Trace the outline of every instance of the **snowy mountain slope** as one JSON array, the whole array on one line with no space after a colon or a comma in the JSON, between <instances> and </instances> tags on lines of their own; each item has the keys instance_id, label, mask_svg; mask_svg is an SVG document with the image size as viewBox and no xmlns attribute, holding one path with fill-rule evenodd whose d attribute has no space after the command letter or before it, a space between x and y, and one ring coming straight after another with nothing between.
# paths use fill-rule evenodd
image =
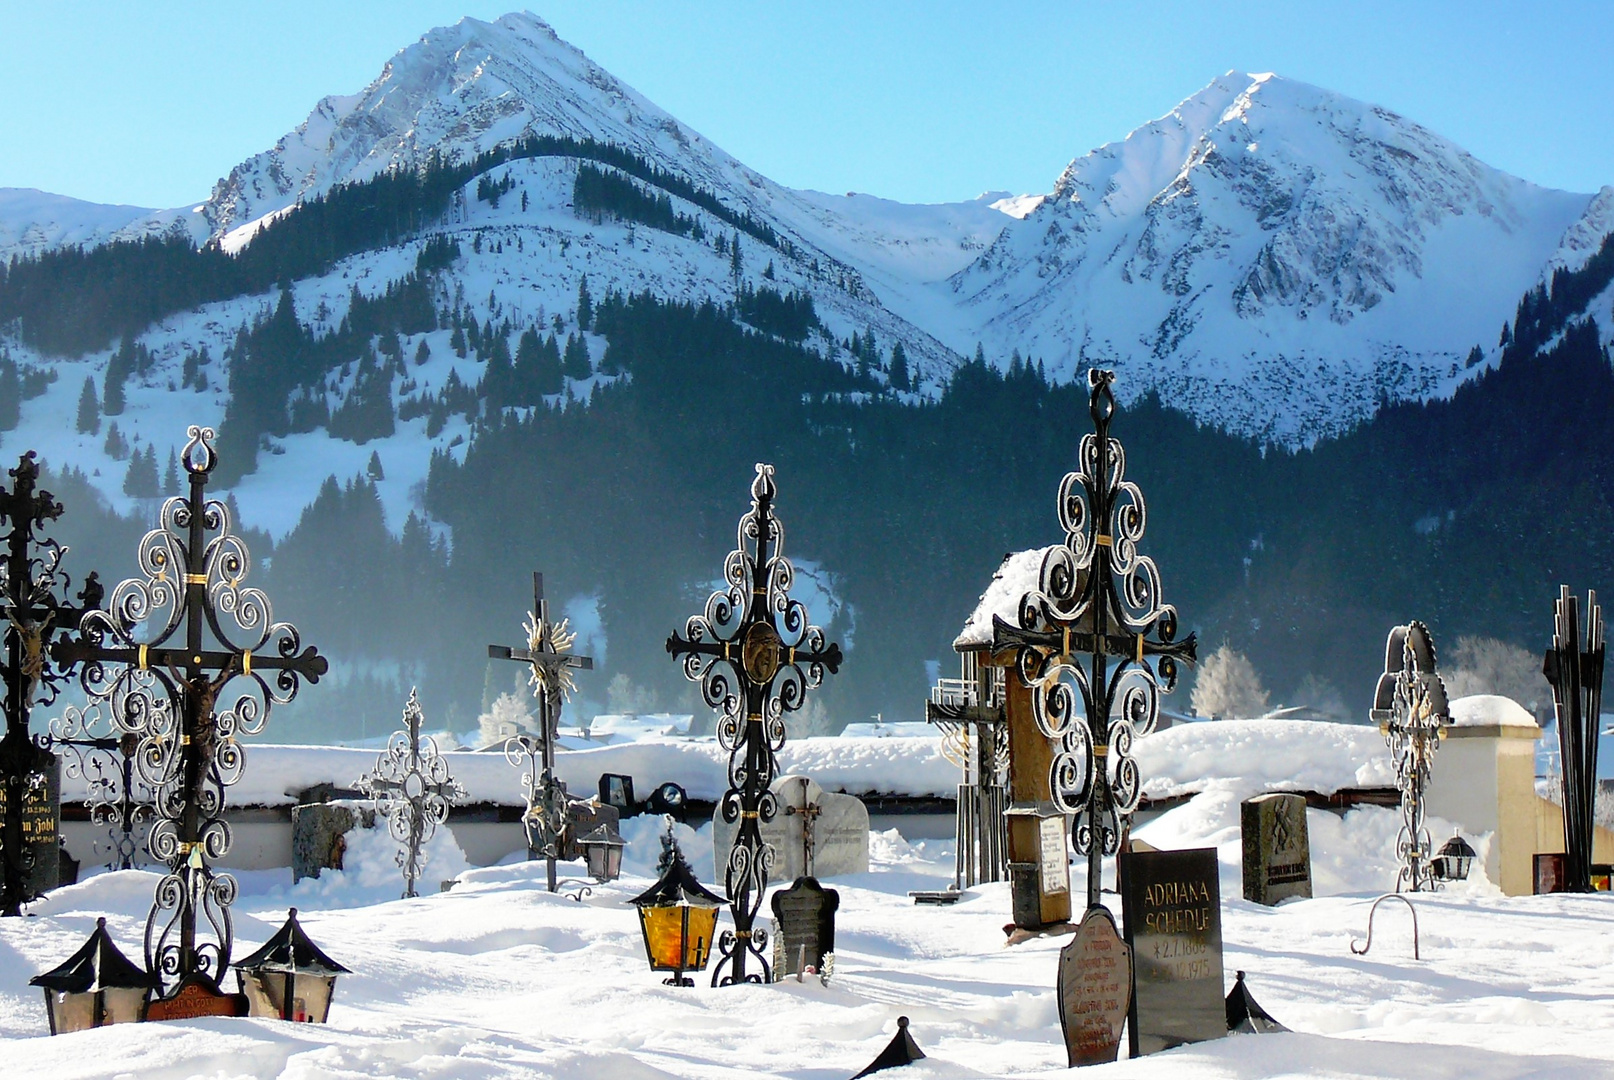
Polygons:
<instances>
[{"instance_id":1,"label":"snowy mountain slope","mask_svg":"<svg viewBox=\"0 0 1614 1080\"><path fill-rule=\"evenodd\" d=\"M1591 196L1544 189L1489 168L1443 138L1391 112L1289 79L1229 73L1161 118L1070 163L1049 197L947 284L959 307L954 326L932 328L957 349L980 337L998 355L1014 346L1043 358L1063 378L1096 361L1118 366L1129 395L1153 388L1203 420L1291 444L1343 430L1370 415L1380 398L1423 397L1450 391L1469 347L1489 344L1561 244L1576 243L1567 230L1595 234L1610 210L1593 211Z\"/></svg>"},{"instance_id":2,"label":"snowy mountain slope","mask_svg":"<svg viewBox=\"0 0 1614 1080\"><path fill-rule=\"evenodd\" d=\"M177 230L198 240L206 235L205 222L191 220L193 208L158 210L130 206L93 203L32 189L0 187L0 262L65 246L80 245L94 246L114 240L164 234Z\"/></svg>"}]
</instances>

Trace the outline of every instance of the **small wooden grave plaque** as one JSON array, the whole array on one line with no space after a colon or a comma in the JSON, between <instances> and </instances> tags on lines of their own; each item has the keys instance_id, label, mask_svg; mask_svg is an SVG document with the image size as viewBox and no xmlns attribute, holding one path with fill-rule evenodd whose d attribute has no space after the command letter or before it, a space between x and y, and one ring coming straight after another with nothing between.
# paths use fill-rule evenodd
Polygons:
<instances>
[{"instance_id":1,"label":"small wooden grave plaque","mask_svg":"<svg viewBox=\"0 0 1614 1080\"><path fill-rule=\"evenodd\" d=\"M1088 909L1073 940L1060 951L1057 998L1070 1067L1112 1062L1117 1059L1123 1025L1127 1017L1132 982L1131 953L1117 931L1113 915L1100 904Z\"/></svg>"},{"instance_id":2,"label":"small wooden grave plaque","mask_svg":"<svg viewBox=\"0 0 1614 1080\"><path fill-rule=\"evenodd\" d=\"M215 1016L242 1017L248 1015L248 1001L244 994L232 994L221 992L209 978L199 974L192 974L181 981L174 991L165 997L153 999L147 1008L146 1017L147 1021L162 1021L181 1020Z\"/></svg>"},{"instance_id":3,"label":"small wooden grave plaque","mask_svg":"<svg viewBox=\"0 0 1614 1080\"><path fill-rule=\"evenodd\" d=\"M1132 950L1134 990L1129 1017L1129 1051L1132 1058L1184 1044L1218 1038L1226 1035L1226 1021L1217 854L1214 848L1174 851L1122 852L1118 858L1125 938Z\"/></svg>"},{"instance_id":4,"label":"small wooden grave plaque","mask_svg":"<svg viewBox=\"0 0 1614 1080\"><path fill-rule=\"evenodd\" d=\"M823 974L824 957L834 952L835 920L839 902L838 891L824 888L814 877L797 877L791 887L775 891L771 901L776 925L774 978L780 981L788 975L806 973Z\"/></svg>"},{"instance_id":5,"label":"small wooden grave plaque","mask_svg":"<svg viewBox=\"0 0 1614 1080\"><path fill-rule=\"evenodd\" d=\"M1241 805L1241 820L1243 875L1243 895L1246 900L1271 906L1290 897L1310 898L1312 894L1309 838L1305 797L1290 793L1270 793L1244 801Z\"/></svg>"},{"instance_id":6,"label":"small wooden grave plaque","mask_svg":"<svg viewBox=\"0 0 1614 1080\"><path fill-rule=\"evenodd\" d=\"M1567 876L1566 855L1561 853L1536 853L1533 858L1534 882L1534 893L1538 895L1555 893L1564 891Z\"/></svg>"}]
</instances>

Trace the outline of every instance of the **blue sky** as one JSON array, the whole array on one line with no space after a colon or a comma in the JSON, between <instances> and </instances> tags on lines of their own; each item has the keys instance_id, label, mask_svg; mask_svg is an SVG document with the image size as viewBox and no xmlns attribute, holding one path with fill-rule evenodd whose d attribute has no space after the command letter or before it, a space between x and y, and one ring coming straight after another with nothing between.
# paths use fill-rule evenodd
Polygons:
<instances>
[{"instance_id":1,"label":"blue sky","mask_svg":"<svg viewBox=\"0 0 1614 1080\"><path fill-rule=\"evenodd\" d=\"M596 61L741 159L782 183L836 192L855 190L908 201L948 201L990 190L1046 191L1068 160L1161 114L1226 70L1271 70L1387 106L1458 142L1492 165L1549 186L1592 192L1614 176L1614 3L1166 3L884 3L556 0L533 9ZM100 201L170 207L205 198L216 178L299 123L321 95L360 90L390 55L429 28L468 15L490 19L511 8L510 0L230 3L28 3L0 0L0 186L33 187Z\"/></svg>"}]
</instances>

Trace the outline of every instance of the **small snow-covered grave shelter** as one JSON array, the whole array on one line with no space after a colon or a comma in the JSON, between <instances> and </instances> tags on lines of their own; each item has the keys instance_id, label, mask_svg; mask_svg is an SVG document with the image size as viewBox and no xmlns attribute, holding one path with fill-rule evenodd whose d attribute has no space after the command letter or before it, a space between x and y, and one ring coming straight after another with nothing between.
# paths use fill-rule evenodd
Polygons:
<instances>
[{"instance_id":1,"label":"small snow-covered grave shelter","mask_svg":"<svg viewBox=\"0 0 1614 1080\"><path fill-rule=\"evenodd\" d=\"M983 673L982 680L1000 684L1008 737L1007 855L1015 926L1030 930L1068 921L1071 917L1066 820L1053 804L1050 771L1059 745L1040 730L1032 712L1031 691L1015 669L1015 649L993 653L994 616L1011 623L1017 620L1020 601L1027 592L1036 588L1047 547L1011 553L1004 558L952 646L970 660L968 666Z\"/></svg>"}]
</instances>

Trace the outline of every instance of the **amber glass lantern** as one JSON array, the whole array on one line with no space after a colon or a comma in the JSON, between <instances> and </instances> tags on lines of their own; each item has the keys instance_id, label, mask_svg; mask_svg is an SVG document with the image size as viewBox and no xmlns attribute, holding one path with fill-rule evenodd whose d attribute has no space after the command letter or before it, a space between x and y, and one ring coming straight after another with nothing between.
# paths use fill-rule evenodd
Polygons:
<instances>
[{"instance_id":1,"label":"amber glass lantern","mask_svg":"<svg viewBox=\"0 0 1614 1080\"><path fill-rule=\"evenodd\" d=\"M684 972L704 970L708 960L719 910L726 902L700 885L676 845L672 845L661 878L648 890L629 902L638 907L646 951L652 970L673 972L664 982L669 985L692 986L693 982Z\"/></svg>"},{"instance_id":2,"label":"amber glass lantern","mask_svg":"<svg viewBox=\"0 0 1614 1080\"><path fill-rule=\"evenodd\" d=\"M155 982L148 973L128 960L111 940L105 929L106 918L100 918L92 935L76 953L60 966L31 980L31 984L43 988L51 1034L55 1035L118 1023L143 1021Z\"/></svg>"},{"instance_id":3,"label":"amber glass lantern","mask_svg":"<svg viewBox=\"0 0 1614 1080\"><path fill-rule=\"evenodd\" d=\"M350 971L324 954L306 935L297 920L297 909L291 908L285 923L273 937L254 953L235 964L240 990L248 1002L250 1016L277 1018L290 1021L326 1023L337 976Z\"/></svg>"}]
</instances>

